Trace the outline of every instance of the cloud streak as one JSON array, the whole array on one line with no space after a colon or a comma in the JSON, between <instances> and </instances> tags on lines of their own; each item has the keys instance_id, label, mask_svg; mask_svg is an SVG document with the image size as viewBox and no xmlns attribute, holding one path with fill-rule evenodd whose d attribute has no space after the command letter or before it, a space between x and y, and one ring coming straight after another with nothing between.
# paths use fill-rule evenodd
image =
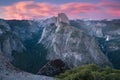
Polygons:
<instances>
[{"instance_id":1,"label":"cloud streak","mask_svg":"<svg viewBox=\"0 0 120 80\"><path fill-rule=\"evenodd\" d=\"M72 18L92 18L96 19L99 18L97 19L110 18L120 18L120 7L119 3L113 2L104 2L103 4L103 2L95 4L89 3L68 3L59 5L47 3L42 3L31 1L21 1L23 2L18 2L8 6L1 6L0 9L2 10L1 12L2 18L9 19L31 19L42 18L49 17L55 15L56 15L60 12L63 12L67 14Z\"/></svg>"}]
</instances>

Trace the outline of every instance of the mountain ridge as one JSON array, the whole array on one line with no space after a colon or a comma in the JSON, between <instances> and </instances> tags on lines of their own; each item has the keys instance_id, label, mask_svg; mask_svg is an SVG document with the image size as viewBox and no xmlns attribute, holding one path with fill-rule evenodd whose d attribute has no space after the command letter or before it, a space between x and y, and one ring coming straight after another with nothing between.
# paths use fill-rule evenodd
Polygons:
<instances>
[{"instance_id":1,"label":"mountain ridge","mask_svg":"<svg viewBox=\"0 0 120 80\"><path fill-rule=\"evenodd\" d=\"M67 21L60 22L62 21L60 20L59 20L60 14L63 14L64 13L60 13L59 15L58 13L57 25L56 24L55 22L53 26L44 27L46 28L43 30L43 34L39 42L39 43L43 43L44 46L45 44L47 49L48 47L48 53L49 53L47 58L50 60L55 59L60 59L64 61L70 66L76 66L84 64L94 63L98 64L103 65L105 61L105 65L106 64L108 63L109 65L109 62L102 52L100 50L98 46L95 45L97 45L95 39L89 36L88 36L85 34L80 30L74 27L69 25L68 19L66 19ZM68 17L64 15L66 14L62 15L62 18L60 19L64 19L63 17L67 17L66 18ZM88 45L93 48L91 48L91 49L86 45ZM85 54L89 55L90 56L85 56ZM85 46L84 48L79 46ZM96 48L96 52L95 50L94 48ZM97 56L98 59L96 59ZM88 59L91 58L91 60ZM78 58L79 55L79 60ZM102 56L101 58L99 57ZM51 24L53 24L52 22ZM86 43L87 42L89 43ZM89 49L86 49L87 48ZM95 56L96 54L96 57Z\"/></svg>"},{"instance_id":2,"label":"mountain ridge","mask_svg":"<svg viewBox=\"0 0 120 80\"><path fill-rule=\"evenodd\" d=\"M24 71L25 71L36 74L39 71L46 72L44 73L50 72L49 76L50 75L54 74L53 77L56 72L54 72L55 70L59 72L57 73L62 73L58 70L61 70L61 66L60 68L53 68L55 67L51 65L51 62L53 62L57 60L63 61L64 64L70 68L83 65L94 63L99 65L104 66L108 65L111 66L111 61L114 67L115 68L119 69L119 53L120 49L119 40L120 39L119 35L119 30L120 30L119 26L119 22L120 20L106 21L107 20L99 21L94 21L74 20L69 20L65 13L61 13L56 17L52 17L45 20L35 21L37 20L1 20L0 25L0 50L3 54L3 55L6 59L10 59L10 61L8 60L9 63ZM3 49L6 51L8 52L3 52ZM44 69L46 69L49 71L44 71ZM46 66L43 68L44 64ZM65 69L62 70L66 70L66 67ZM50 65L52 66L47 66Z\"/></svg>"}]
</instances>

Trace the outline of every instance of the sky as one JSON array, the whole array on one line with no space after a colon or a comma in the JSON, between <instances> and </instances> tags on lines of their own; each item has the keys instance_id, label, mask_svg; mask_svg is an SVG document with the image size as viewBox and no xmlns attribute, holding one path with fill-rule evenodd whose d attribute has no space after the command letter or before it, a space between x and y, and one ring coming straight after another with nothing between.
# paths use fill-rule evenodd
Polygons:
<instances>
[{"instance_id":1,"label":"sky","mask_svg":"<svg viewBox=\"0 0 120 80\"><path fill-rule=\"evenodd\" d=\"M70 19L98 19L96 20L103 19L120 19L120 0L0 0L0 18L11 20L9 19L20 19L18 20L27 19L41 19L50 17L55 16L59 13L66 13Z\"/></svg>"}]
</instances>

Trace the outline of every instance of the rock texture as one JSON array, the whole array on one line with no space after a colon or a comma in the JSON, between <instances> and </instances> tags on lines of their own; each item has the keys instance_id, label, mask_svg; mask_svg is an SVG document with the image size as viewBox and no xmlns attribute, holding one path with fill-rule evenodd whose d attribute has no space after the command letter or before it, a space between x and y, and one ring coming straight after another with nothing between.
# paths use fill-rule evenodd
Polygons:
<instances>
[{"instance_id":1,"label":"rock texture","mask_svg":"<svg viewBox=\"0 0 120 80\"><path fill-rule=\"evenodd\" d=\"M69 20L67 16L63 13L59 13L57 19L58 24L60 22L61 22L69 24Z\"/></svg>"},{"instance_id":2,"label":"rock texture","mask_svg":"<svg viewBox=\"0 0 120 80\"><path fill-rule=\"evenodd\" d=\"M53 76L58 75L56 74L63 73L65 70L69 69L67 65L62 61L59 59L55 59L57 60L49 61L46 65L42 66L44 67L40 69L38 73L40 75Z\"/></svg>"},{"instance_id":3,"label":"rock texture","mask_svg":"<svg viewBox=\"0 0 120 80\"><path fill-rule=\"evenodd\" d=\"M99 46L104 54L105 54L112 63L114 67L115 68L120 69L120 46L119 42L120 44L120 19L115 19L111 20L86 20L88 21L80 20L71 20L70 23L71 25L76 27L82 30L87 34L91 36L96 37L94 38L98 41L99 45Z\"/></svg>"},{"instance_id":4,"label":"rock texture","mask_svg":"<svg viewBox=\"0 0 120 80\"><path fill-rule=\"evenodd\" d=\"M67 17L64 13L60 13L59 15L58 13L57 21L56 21L53 23L48 24L44 29L42 35L41 39L39 40L39 44L40 43L44 44L48 50L48 54L47 59L50 60L60 59L64 61L69 67L72 67L87 64L94 63L102 66L109 65L110 65L110 63L107 58L101 51L97 43L94 38L86 34L81 30L78 30L80 29L74 27L69 24L69 21Z\"/></svg>"},{"instance_id":5,"label":"rock texture","mask_svg":"<svg viewBox=\"0 0 120 80\"><path fill-rule=\"evenodd\" d=\"M22 52L24 49L25 51L25 47L24 46L19 39L18 36L15 36L17 35L12 32L10 27L4 20L0 20L0 32L1 30L0 34L1 32L0 37L0 52L3 52L5 56L9 58L9 60L12 60L12 51Z\"/></svg>"},{"instance_id":6,"label":"rock texture","mask_svg":"<svg viewBox=\"0 0 120 80\"><path fill-rule=\"evenodd\" d=\"M9 60L0 53L0 80L56 80L53 78L39 75L34 75L20 70L12 66L9 62Z\"/></svg>"}]
</instances>

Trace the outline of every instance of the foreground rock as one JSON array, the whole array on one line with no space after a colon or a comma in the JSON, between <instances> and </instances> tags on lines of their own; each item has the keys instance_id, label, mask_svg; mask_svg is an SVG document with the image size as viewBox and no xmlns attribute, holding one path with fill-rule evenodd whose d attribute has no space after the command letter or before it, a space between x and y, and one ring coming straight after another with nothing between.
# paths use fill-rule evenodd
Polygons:
<instances>
[{"instance_id":1,"label":"foreground rock","mask_svg":"<svg viewBox=\"0 0 120 80\"><path fill-rule=\"evenodd\" d=\"M49 24L44 28L41 39L40 39L39 43L42 43L48 49L48 53L47 58L49 60L61 59L62 60L70 67L78 66L81 65L94 63L100 65L100 66L111 65L111 64L107 58L101 51L97 43L94 38L84 33L83 31L76 28L70 25L68 19L66 15L62 13L60 13L55 21Z\"/></svg>"},{"instance_id":2,"label":"foreground rock","mask_svg":"<svg viewBox=\"0 0 120 80\"><path fill-rule=\"evenodd\" d=\"M45 66L44 65L42 69L39 69L41 70L37 73L40 75L54 76L60 73L62 73L69 68L68 67L67 64L66 66L64 62L59 59L58 59L48 62Z\"/></svg>"},{"instance_id":3,"label":"foreground rock","mask_svg":"<svg viewBox=\"0 0 120 80\"><path fill-rule=\"evenodd\" d=\"M35 75L21 71L22 70L17 69L10 64L8 60L8 59L3 56L2 55L0 52L0 80L54 80L54 78L44 76L36 75Z\"/></svg>"}]
</instances>

